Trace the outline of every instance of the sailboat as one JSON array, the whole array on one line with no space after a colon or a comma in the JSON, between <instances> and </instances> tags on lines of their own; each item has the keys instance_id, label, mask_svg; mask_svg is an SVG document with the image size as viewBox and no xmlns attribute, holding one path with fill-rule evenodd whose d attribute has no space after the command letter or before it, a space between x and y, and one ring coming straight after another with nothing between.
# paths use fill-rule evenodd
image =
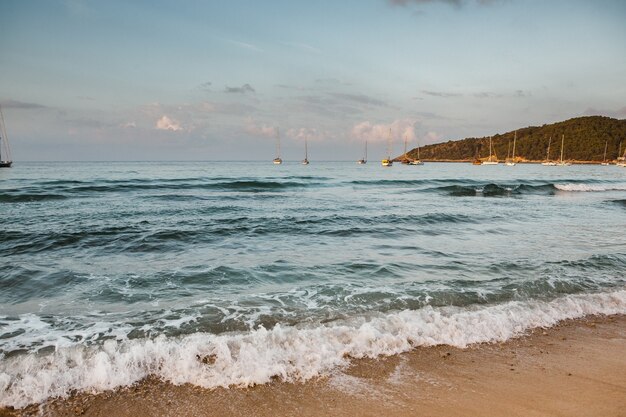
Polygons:
<instances>
[{"instance_id":1,"label":"sailboat","mask_svg":"<svg viewBox=\"0 0 626 417\"><path fill-rule=\"evenodd\" d=\"M619 157L619 153L621 153L621 141L617 160L616 165L617 166L622 167L626 167L626 148L622 157Z\"/></svg>"},{"instance_id":2,"label":"sailboat","mask_svg":"<svg viewBox=\"0 0 626 417\"><path fill-rule=\"evenodd\" d=\"M417 159L414 159L409 162L410 165L424 165L424 164L420 159L420 145L418 141L417 154Z\"/></svg>"},{"instance_id":3,"label":"sailboat","mask_svg":"<svg viewBox=\"0 0 626 417\"><path fill-rule=\"evenodd\" d=\"M358 164L366 164L367 162L367 141L365 141L365 153L363 158L357 161Z\"/></svg>"},{"instance_id":4,"label":"sailboat","mask_svg":"<svg viewBox=\"0 0 626 417\"><path fill-rule=\"evenodd\" d=\"M564 162L563 160L564 142L564 133L562 136L561 152L560 157L560 161L555 165L560 166L569 166L572 164L569 162Z\"/></svg>"},{"instance_id":5,"label":"sailboat","mask_svg":"<svg viewBox=\"0 0 626 417\"><path fill-rule=\"evenodd\" d=\"M1 108L0 109L0 168L10 168L12 165L12 163L10 151L8 139L5 126L4 119ZM3 155L4 155L6 159L3 159Z\"/></svg>"},{"instance_id":6,"label":"sailboat","mask_svg":"<svg viewBox=\"0 0 626 417\"><path fill-rule=\"evenodd\" d=\"M407 138L405 134L404 143L404 153L402 158L401 163L407 165L409 164L410 160L407 155Z\"/></svg>"},{"instance_id":7,"label":"sailboat","mask_svg":"<svg viewBox=\"0 0 626 417\"><path fill-rule=\"evenodd\" d=\"M601 164L601 165L606 166L610 165L606 159L606 155L608 146L608 139L605 143L605 148L604 152L603 161Z\"/></svg>"},{"instance_id":8,"label":"sailboat","mask_svg":"<svg viewBox=\"0 0 626 417\"><path fill-rule=\"evenodd\" d=\"M279 129L277 126L276 130L277 146L277 156L273 161L274 164L278 165L282 164L282 160L280 157L280 138Z\"/></svg>"},{"instance_id":9,"label":"sailboat","mask_svg":"<svg viewBox=\"0 0 626 417\"><path fill-rule=\"evenodd\" d=\"M494 155L492 151L492 138L490 135L489 142L489 157L487 161L483 161L482 164L485 165L495 165L499 164L498 160L497 159L497 155ZM495 160L493 160L493 156L495 156Z\"/></svg>"},{"instance_id":10,"label":"sailboat","mask_svg":"<svg viewBox=\"0 0 626 417\"><path fill-rule=\"evenodd\" d=\"M548 143L546 159L542 164L542 165L547 166L556 166L556 162L552 161L551 162L549 157L550 155L551 135L549 138L549 143Z\"/></svg>"},{"instance_id":11,"label":"sailboat","mask_svg":"<svg viewBox=\"0 0 626 417\"><path fill-rule=\"evenodd\" d=\"M505 165L508 166L514 166L516 165L515 161L515 157L516 139L516 134L517 132L515 130L513 145L513 150L511 159L506 158L508 159L505 161Z\"/></svg>"},{"instance_id":12,"label":"sailboat","mask_svg":"<svg viewBox=\"0 0 626 417\"><path fill-rule=\"evenodd\" d=\"M306 159L302 160L301 164L306 165L310 164L309 163L308 156L308 152L307 139L305 136L305 158Z\"/></svg>"},{"instance_id":13,"label":"sailboat","mask_svg":"<svg viewBox=\"0 0 626 417\"><path fill-rule=\"evenodd\" d=\"M387 158L384 159L383 158L381 162L382 166L388 167L393 165L393 162L390 156L391 154L391 144L392 140L391 133L391 129L389 129L388 143L387 152Z\"/></svg>"}]
</instances>

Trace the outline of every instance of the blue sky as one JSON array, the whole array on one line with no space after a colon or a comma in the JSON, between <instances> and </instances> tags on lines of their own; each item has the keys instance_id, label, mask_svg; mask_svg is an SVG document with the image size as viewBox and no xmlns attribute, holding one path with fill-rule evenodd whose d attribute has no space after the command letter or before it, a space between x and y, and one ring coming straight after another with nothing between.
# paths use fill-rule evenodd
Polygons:
<instances>
[{"instance_id":1,"label":"blue sky","mask_svg":"<svg viewBox=\"0 0 626 417\"><path fill-rule=\"evenodd\" d=\"M592 114L626 118L626 1L618 0L583 1L445 0L261 1L194 1L1 0L0 5L0 96L15 160L273 159L275 128L280 127L284 159L302 159L304 138L308 137L311 160L358 160L365 140L369 141L371 158L384 154L387 133L391 127L396 154L401 153L403 136L416 145L490 134Z\"/></svg>"}]
</instances>

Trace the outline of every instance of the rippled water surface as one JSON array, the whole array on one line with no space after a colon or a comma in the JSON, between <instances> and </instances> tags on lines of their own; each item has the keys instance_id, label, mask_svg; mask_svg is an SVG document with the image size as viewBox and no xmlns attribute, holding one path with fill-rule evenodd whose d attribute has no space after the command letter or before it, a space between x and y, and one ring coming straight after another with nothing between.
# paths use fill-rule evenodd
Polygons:
<instances>
[{"instance_id":1,"label":"rippled water surface","mask_svg":"<svg viewBox=\"0 0 626 417\"><path fill-rule=\"evenodd\" d=\"M357 357L396 353L417 345L447 343L461 346L478 341L507 339L531 327L585 314L626 312L626 169L613 166L544 167L539 165L487 166L436 163L385 168L374 162L361 166L348 162L273 165L267 162L174 162L166 163L24 163L0 172L0 405L23 405L77 389L101 390L131 383L151 373L176 383L189 382L204 386L261 384L275 375L288 379L305 379L341 365L346 352ZM214 365L198 360L209 354Z\"/></svg>"}]
</instances>

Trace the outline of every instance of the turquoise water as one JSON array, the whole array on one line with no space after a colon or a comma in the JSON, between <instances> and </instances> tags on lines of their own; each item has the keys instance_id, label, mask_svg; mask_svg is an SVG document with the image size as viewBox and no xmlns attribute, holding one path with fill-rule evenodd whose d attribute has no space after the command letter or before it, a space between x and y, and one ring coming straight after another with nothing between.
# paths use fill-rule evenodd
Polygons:
<instances>
[{"instance_id":1,"label":"turquoise water","mask_svg":"<svg viewBox=\"0 0 626 417\"><path fill-rule=\"evenodd\" d=\"M418 346L444 343L461 346L476 342L507 339L536 326L548 326L563 318L626 312L626 169L613 166L544 167L540 165L492 166L434 163L418 166L381 167L379 163L322 162L304 166L294 162L276 166L268 162L196 162L130 163L22 163L0 173L0 405L20 406L77 389L102 390L130 384L150 373L175 383L188 382L209 387L265 383L276 375L286 380L308 379L345 365L345 352L355 357L393 354ZM214 365L198 359L209 355L216 359Z\"/></svg>"}]
</instances>

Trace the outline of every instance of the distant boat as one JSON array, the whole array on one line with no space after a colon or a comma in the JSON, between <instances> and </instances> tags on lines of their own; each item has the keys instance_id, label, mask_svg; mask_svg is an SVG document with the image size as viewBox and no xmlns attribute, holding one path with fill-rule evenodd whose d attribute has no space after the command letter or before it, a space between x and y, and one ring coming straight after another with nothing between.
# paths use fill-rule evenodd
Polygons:
<instances>
[{"instance_id":1,"label":"distant boat","mask_svg":"<svg viewBox=\"0 0 626 417\"><path fill-rule=\"evenodd\" d=\"M405 134L404 143L404 153L402 158L401 163L407 165L410 163L410 160L407 155L407 138Z\"/></svg>"},{"instance_id":2,"label":"distant boat","mask_svg":"<svg viewBox=\"0 0 626 417\"><path fill-rule=\"evenodd\" d=\"M498 160L497 159L497 155L494 155L492 152L492 138L490 135L489 142L489 157L487 161L482 161L482 165L495 165L499 164ZM493 160L493 156L495 156L495 160Z\"/></svg>"},{"instance_id":3,"label":"distant boat","mask_svg":"<svg viewBox=\"0 0 626 417\"><path fill-rule=\"evenodd\" d=\"M564 161L563 162L564 143L564 133L562 136L561 152L560 157L560 161L555 165L560 166L570 166L571 164L570 162Z\"/></svg>"},{"instance_id":4,"label":"distant boat","mask_svg":"<svg viewBox=\"0 0 626 417\"><path fill-rule=\"evenodd\" d=\"M622 167L626 167L626 150L625 148L624 155L621 157L618 156L616 164L616 166ZM620 144L620 148L619 152L621 153L621 141ZM619 156L619 153L618 154Z\"/></svg>"},{"instance_id":5,"label":"distant boat","mask_svg":"<svg viewBox=\"0 0 626 417\"><path fill-rule=\"evenodd\" d=\"M420 145L418 140L417 155L417 159L414 159L409 162L410 165L424 165L424 164L420 159Z\"/></svg>"},{"instance_id":6,"label":"distant boat","mask_svg":"<svg viewBox=\"0 0 626 417\"><path fill-rule=\"evenodd\" d=\"M514 166L516 165L515 160L516 139L516 135L517 131L515 131L513 145L513 150L511 160L510 158L509 160L507 155L507 160L505 161L505 165L508 166Z\"/></svg>"},{"instance_id":7,"label":"distant boat","mask_svg":"<svg viewBox=\"0 0 626 417\"><path fill-rule=\"evenodd\" d=\"M609 164L607 160L606 159L607 150L608 146L608 139L605 143L605 147L604 151L603 162L600 164L604 166L608 166Z\"/></svg>"},{"instance_id":8,"label":"distant boat","mask_svg":"<svg viewBox=\"0 0 626 417\"><path fill-rule=\"evenodd\" d=\"M301 164L306 165L310 164L309 163L308 156L308 152L307 139L305 136L305 158L306 159L302 160Z\"/></svg>"},{"instance_id":9,"label":"distant boat","mask_svg":"<svg viewBox=\"0 0 626 417\"><path fill-rule=\"evenodd\" d=\"M9 168L12 166L12 162L7 133L6 132L5 124L3 114L0 106L0 168ZM3 159L3 153L6 159Z\"/></svg>"},{"instance_id":10,"label":"distant boat","mask_svg":"<svg viewBox=\"0 0 626 417\"><path fill-rule=\"evenodd\" d=\"M282 164L282 160L280 157L280 138L279 129L277 126L276 130L276 134L277 144L276 143L277 149L277 156L273 161L274 164L278 165Z\"/></svg>"},{"instance_id":11,"label":"distant boat","mask_svg":"<svg viewBox=\"0 0 626 417\"><path fill-rule=\"evenodd\" d=\"M391 146L392 142L391 129L389 129L388 141L387 150L387 158L384 159L383 158L381 162L382 166L388 167L393 165L393 161L391 158Z\"/></svg>"},{"instance_id":12,"label":"distant boat","mask_svg":"<svg viewBox=\"0 0 626 417\"><path fill-rule=\"evenodd\" d=\"M550 154L551 136L549 138L549 143L548 143L546 159L542 164L542 165L547 166L556 166L556 162L550 161L550 157L549 159Z\"/></svg>"},{"instance_id":13,"label":"distant boat","mask_svg":"<svg viewBox=\"0 0 626 417\"><path fill-rule=\"evenodd\" d=\"M357 161L358 164L366 164L367 162L367 141L365 141L365 153L363 158Z\"/></svg>"}]
</instances>

